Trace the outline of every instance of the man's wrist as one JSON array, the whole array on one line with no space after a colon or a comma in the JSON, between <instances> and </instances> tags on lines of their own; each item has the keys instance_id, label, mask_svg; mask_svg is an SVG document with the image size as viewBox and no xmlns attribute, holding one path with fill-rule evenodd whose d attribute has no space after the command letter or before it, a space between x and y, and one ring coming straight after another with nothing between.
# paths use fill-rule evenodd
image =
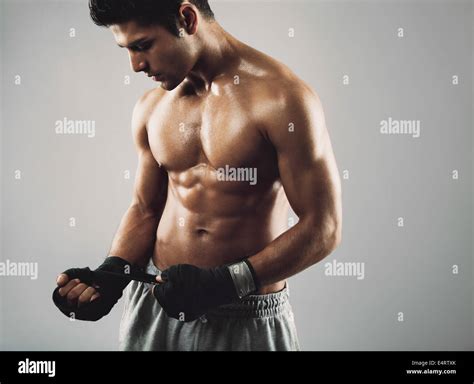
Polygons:
<instances>
[{"instance_id":1,"label":"man's wrist","mask_svg":"<svg viewBox=\"0 0 474 384\"><path fill-rule=\"evenodd\" d=\"M121 257L117 256L111 256L109 255L98 268L98 269L102 269L107 270L109 269L115 272L126 274L130 274L130 269L132 265L129 261Z\"/></svg>"},{"instance_id":2,"label":"man's wrist","mask_svg":"<svg viewBox=\"0 0 474 384\"><path fill-rule=\"evenodd\" d=\"M117 256L108 256L99 267L95 270L93 272L97 281L107 288L112 287L118 291L122 291L127 286L131 279L128 277L134 273L134 268L130 262L121 257ZM116 274L113 276L101 275L100 272L110 272Z\"/></svg>"},{"instance_id":3,"label":"man's wrist","mask_svg":"<svg viewBox=\"0 0 474 384\"><path fill-rule=\"evenodd\" d=\"M257 291L259 287L258 280L254 270L250 262L245 259L243 261L229 265L227 267L229 271L232 278L237 295L241 299L244 297Z\"/></svg>"}]
</instances>

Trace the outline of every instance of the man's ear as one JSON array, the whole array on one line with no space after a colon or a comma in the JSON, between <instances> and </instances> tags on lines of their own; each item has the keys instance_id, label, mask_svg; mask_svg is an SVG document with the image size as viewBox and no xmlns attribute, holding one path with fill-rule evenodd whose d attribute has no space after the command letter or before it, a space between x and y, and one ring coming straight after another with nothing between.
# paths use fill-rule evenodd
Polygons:
<instances>
[{"instance_id":1,"label":"man's ear","mask_svg":"<svg viewBox=\"0 0 474 384\"><path fill-rule=\"evenodd\" d=\"M179 24L178 27L180 30L180 36L182 30L189 35L195 34L197 30L199 21L199 13L197 9L193 4L185 2L186 3L181 4L178 13L178 20Z\"/></svg>"}]
</instances>

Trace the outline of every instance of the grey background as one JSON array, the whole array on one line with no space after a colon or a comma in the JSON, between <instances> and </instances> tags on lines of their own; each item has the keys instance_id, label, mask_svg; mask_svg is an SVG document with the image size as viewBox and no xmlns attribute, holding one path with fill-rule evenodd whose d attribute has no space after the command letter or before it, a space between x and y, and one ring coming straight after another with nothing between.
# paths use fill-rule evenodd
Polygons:
<instances>
[{"instance_id":1,"label":"grey background","mask_svg":"<svg viewBox=\"0 0 474 384\"><path fill-rule=\"evenodd\" d=\"M473 350L472 176L472 133L473 3L465 1L342 2L290 1L209 1L222 27L241 40L285 63L317 91L322 100L339 170L349 172L349 179L342 179L344 224L342 245L322 262L290 279L291 298L302 348L306 350ZM131 72L126 52L117 48L110 32L95 26L89 19L87 1L1 1L1 8L1 195L1 256L2 260L39 262L39 280L22 277L0 277L0 350L115 350L122 304L99 323L71 322L56 310L50 298L57 274L71 266L96 266L107 253L120 220L130 202L136 161L129 125L133 104L154 82ZM421 138L379 134L380 121L389 117L402 120L421 120ZM55 134L55 121L65 118L96 121L96 138ZM333 259L343 262L365 262L365 279L325 276L324 263ZM455 87L451 82L452 75L458 75L461 83ZM397 228L397 217L404 217L405 227ZM68 218L76 217L77 227L70 228ZM22 76L22 85L14 85L15 74ZM452 180L451 171L459 169L459 180ZM405 38L397 38L397 28L404 28ZM22 180L14 180L15 169L22 172ZM342 85L343 75L350 76L350 85ZM76 28L76 38L69 38L69 28ZM131 75L131 85L123 85L125 75ZM295 28L295 38L288 37L288 28ZM124 179L124 170L131 170L131 180ZM459 265L459 275L452 274L452 265ZM404 313L404 322L397 321L399 311Z\"/></svg>"}]
</instances>

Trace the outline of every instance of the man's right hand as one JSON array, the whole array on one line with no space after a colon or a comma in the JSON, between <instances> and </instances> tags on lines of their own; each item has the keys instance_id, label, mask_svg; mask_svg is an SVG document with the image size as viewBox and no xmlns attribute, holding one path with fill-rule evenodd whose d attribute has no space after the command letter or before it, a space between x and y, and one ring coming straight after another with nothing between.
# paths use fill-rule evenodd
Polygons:
<instances>
[{"instance_id":1,"label":"man's right hand","mask_svg":"<svg viewBox=\"0 0 474 384\"><path fill-rule=\"evenodd\" d=\"M113 307L121 297L123 289L127 286L130 280L125 275L130 273L131 265L125 260L121 258L112 256L107 258L102 265L92 272L89 268L76 268L70 269L60 274L57 280L57 286L53 293L53 301L60 311L68 317L80 320L92 321L96 321L108 314ZM105 274L99 272L112 272L115 274Z\"/></svg>"},{"instance_id":2,"label":"man's right hand","mask_svg":"<svg viewBox=\"0 0 474 384\"><path fill-rule=\"evenodd\" d=\"M67 274L62 273L58 276L57 280L57 284L59 288L58 292L60 296L65 297L69 305L73 306L76 305L79 307L90 302L91 302L100 297L100 295L94 287L81 282L80 279L74 279L70 280Z\"/></svg>"}]
</instances>

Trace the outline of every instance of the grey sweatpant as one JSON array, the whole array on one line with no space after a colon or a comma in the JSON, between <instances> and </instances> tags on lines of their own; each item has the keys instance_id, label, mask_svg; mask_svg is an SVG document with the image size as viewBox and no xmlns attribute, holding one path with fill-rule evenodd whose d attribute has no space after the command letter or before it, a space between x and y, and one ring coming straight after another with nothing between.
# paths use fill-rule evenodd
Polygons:
<instances>
[{"instance_id":1,"label":"grey sweatpant","mask_svg":"<svg viewBox=\"0 0 474 384\"><path fill-rule=\"evenodd\" d=\"M146 351L157 350L180 351L290 351L299 350L299 347L292 309L289 302L289 286L278 292L264 295L254 295L248 296L238 303L223 306L211 311L199 319L187 323L168 317L150 291L152 285L145 283L132 281L124 292L125 306L121 321L119 341L121 350L135 350ZM155 275L160 272L150 260L147 272Z\"/></svg>"}]
</instances>

